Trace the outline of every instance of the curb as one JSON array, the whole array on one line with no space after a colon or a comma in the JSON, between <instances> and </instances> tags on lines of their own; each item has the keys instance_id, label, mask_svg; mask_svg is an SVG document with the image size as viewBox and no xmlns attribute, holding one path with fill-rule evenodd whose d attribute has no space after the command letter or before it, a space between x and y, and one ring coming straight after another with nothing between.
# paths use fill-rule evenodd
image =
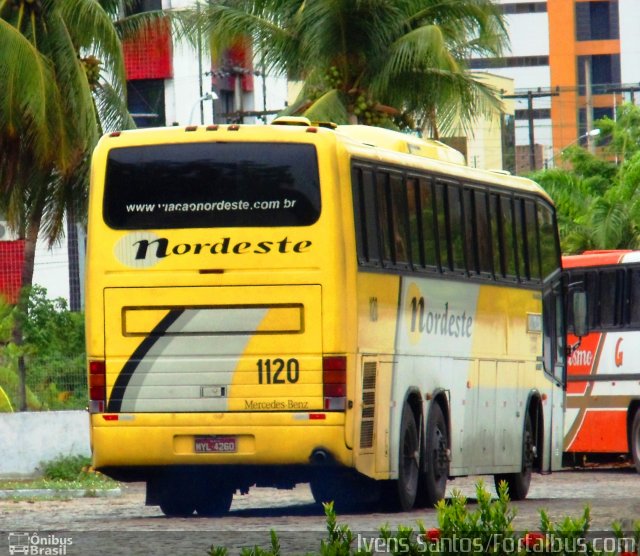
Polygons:
<instances>
[{"instance_id":1,"label":"curb","mask_svg":"<svg viewBox=\"0 0 640 556\"><path fill-rule=\"evenodd\" d=\"M122 490L118 488L104 490L84 489L20 489L0 490L0 500L22 499L55 498L82 498L86 497L95 498L115 498L122 495Z\"/></svg>"}]
</instances>

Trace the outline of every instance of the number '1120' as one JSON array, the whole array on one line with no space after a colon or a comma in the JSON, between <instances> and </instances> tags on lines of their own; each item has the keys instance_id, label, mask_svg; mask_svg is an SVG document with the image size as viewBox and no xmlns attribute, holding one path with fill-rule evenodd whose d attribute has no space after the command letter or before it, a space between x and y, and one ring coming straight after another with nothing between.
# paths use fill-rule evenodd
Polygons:
<instances>
[{"instance_id":1,"label":"number '1120'","mask_svg":"<svg viewBox=\"0 0 640 556\"><path fill-rule=\"evenodd\" d=\"M280 358L274 359L258 359L257 363L258 373L258 384L275 384L296 383L299 378L299 363L297 359L291 358L286 361Z\"/></svg>"}]
</instances>

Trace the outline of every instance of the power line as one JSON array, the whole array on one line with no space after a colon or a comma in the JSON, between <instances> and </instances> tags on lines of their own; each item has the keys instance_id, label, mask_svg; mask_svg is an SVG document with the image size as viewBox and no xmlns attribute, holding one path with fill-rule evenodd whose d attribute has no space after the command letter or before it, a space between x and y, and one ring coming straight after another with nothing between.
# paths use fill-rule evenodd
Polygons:
<instances>
[{"instance_id":1,"label":"power line","mask_svg":"<svg viewBox=\"0 0 640 556\"><path fill-rule=\"evenodd\" d=\"M533 99L554 96L559 96L560 92L544 92L540 91L534 92L530 90L523 94L512 94L508 95L502 94L503 98L510 98L514 99L525 98L527 99L527 109L529 137L529 159L530 169L534 170L536 166L535 161L535 149L534 126L534 118Z\"/></svg>"}]
</instances>

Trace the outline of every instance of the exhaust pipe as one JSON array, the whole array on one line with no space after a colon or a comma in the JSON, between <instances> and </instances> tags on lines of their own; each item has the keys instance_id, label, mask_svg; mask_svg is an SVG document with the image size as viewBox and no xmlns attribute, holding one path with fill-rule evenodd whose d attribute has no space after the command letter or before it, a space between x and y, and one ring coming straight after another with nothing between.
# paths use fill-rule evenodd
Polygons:
<instances>
[{"instance_id":1,"label":"exhaust pipe","mask_svg":"<svg viewBox=\"0 0 640 556\"><path fill-rule=\"evenodd\" d=\"M311 463L318 465L322 465L326 464L330 462L331 458L328 452L322 448L314 449L310 457Z\"/></svg>"}]
</instances>

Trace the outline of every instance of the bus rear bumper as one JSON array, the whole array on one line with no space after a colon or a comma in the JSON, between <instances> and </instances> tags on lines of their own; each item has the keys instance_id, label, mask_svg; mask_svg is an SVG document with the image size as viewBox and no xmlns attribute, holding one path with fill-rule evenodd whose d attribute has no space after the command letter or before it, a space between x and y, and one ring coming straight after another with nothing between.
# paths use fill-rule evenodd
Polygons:
<instances>
[{"instance_id":1,"label":"bus rear bumper","mask_svg":"<svg viewBox=\"0 0 640 556\"><path fill-rule=\"evenodd\" d=\"M98 469L124 467L128 468L185 465L237 466L242 465L275 466L333 464L352 466L352 454L345 444L345 414L327 412L311 418L309 414L296 413L282 414L182 414L164 415L142 414L113 415L97 414L91 415L91 441L94 467Z\"/></svg>"}]
</instances>

